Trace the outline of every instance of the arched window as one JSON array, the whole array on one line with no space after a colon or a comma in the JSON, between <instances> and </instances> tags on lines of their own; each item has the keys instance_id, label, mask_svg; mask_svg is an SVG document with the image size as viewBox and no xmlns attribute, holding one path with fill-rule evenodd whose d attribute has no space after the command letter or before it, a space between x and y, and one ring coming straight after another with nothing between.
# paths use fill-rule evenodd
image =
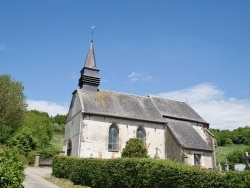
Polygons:
<instances>
[{"instance_id":1,"label":"arched window","mask_svg":"<svg viewBox=\"0 0 250 188\"><path fill-rule=\"evenodd\" d=\"M68 141L67 152L67 156L71 156L72 146L72 141L70 140Z\"/></svg>"},{"instance_id":2,"label":"arched window","mask_svg":"<svg viewBox=\"0 0 250 188\"><path fill-rule=\"evenodd\" d=\"M145 146L146 141L146 138L144 129L140 126L137 130L136 135L136 137L142 139Z\"/></svg>"},{"instance_id":3,"label":"arched window","mask_svg":"<svg viewBox=\"0 0 250 188\"><path fill-rule=\"evenodd\" d=\"M108 150L111 151L118 151L119 149L118 144L119 146L119 132L117 126L114 124L113 123L110 127L109 132L109 137Z\"/></svg>"}]
</instances>

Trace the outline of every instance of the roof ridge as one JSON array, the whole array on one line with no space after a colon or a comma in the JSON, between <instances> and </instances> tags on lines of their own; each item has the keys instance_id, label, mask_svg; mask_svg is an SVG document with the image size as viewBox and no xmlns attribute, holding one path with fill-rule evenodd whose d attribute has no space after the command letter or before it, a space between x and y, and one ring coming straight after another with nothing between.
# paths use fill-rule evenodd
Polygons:
<instances>
[{"instance_id":1,"label":"roof ridge","mask_svg":"<svg viewBox=\"0 0 250 188\"><path fill-rule=\"evenodd\" d=\"M147 96L154 98L152 97L157 98L158 98L171 101L183 103L188 104L187 102L178 100L170 99L164 97L160 97L156 95L150 94Z\"/></svg>"},{"instance_id":2,"label":"roof ridge","mask_svg":"<svg viewBox=\"0 0 250 188\"><path fill-rule=\"evenodd\" d=\"M107 90L103 89L99 89L99 91L103 91L115 93L120 94L132 96L138 97L145 98L145 99L149 97L145 96L139 95L127 93L116 91Z\"/></svg>"},{"instance_id":3,"label":"roof ridge","mask_svg":"<svg viewBox=\"0 0 250 188\"><path fill-rule=\"evenodd\" d=\"M149 93L148 98L150 98L150 99L158 111L160 113L162 117L164 116L161 112L157 105L155 103L153 99L150 95Z\"/></svg>"}]
</instances>

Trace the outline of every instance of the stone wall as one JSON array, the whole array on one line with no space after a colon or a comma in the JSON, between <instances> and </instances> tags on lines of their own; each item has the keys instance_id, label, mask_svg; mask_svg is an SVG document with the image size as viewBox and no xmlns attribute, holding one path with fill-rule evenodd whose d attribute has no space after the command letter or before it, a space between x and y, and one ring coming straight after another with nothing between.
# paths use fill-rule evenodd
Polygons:
<instances>
[{"instance_id":1,"label":"stone wall","mask_svg":"<svg viewBox=\"0 0 250 188\"><path fill-rule=\"evenodd\" d=\"M77 94L73 95L71 104L68 116L67 115L67 120L65 129L65 133L63 147L63 151L65 151L65 155L67 155L67 147L70 139L72 143L71 157L72 156L79 156L79 150L80 132L80 122L82 118L82 112L80 104L81 104L78 96L77 97Z\"/></svg>"},{"instance_id":2,"label":"stone wall","mask_svg":"<svg viewBox=\"0 0 250 188\"><path fill-rule=\"evenodd\" d=\"M206 128L194 126L193 127L200 135L203 139L208 145L209 147L213 149L213 151L212 152L204 153L204 159L206 163L205 165L206 167L214 169L216 165L216 159L215 150L214 141L214 137ZM208 167L209 166L211 167Z\"/></svg>"},{"instance_id":3,"label":"stone wall","mask_svg":"<svg viewBox=\"0 0 250 188\"><path fill-rule=\"evenodd\" d=\"M159 148L159 155L161 159L165 159L165 131L164 124L160 124L136 121L105 117L97 116L89 116L87 114L81 124L81 137L80 156L85 158L89 157L100 158L117 158L121 156L121 153L127 142L130 138L136 138L136 132L139 126L143 127L145 131L146 135L146 146L148 150L148 154L153 158L156 152L155 147ZM119 132L119 151L112 152L108 151L108 143L109 129L113 122L117 125Z\"/></svg>"},{"instance_id":4,"label":"stone wall","mask_svg":"<svg viewBox=\"0 0 250 188\"><path fill-rule=\"evenodd\" d=\"M212 161L213 153L211 152L205 151L185 150L183 151L187 154L188 158L188 164L190 165L194 165L194 154L201 154L201 165L199 165L203 168L209 169L213 169L213 159Z\"/></svg>"},{"instance_id":5,"label":"stone wall","mask_svg":"<svg viewBox=\"0 0 250 188\"><path fill-rule=\"evenodd\" d=\"M167 159L174 160L180 162L181 162L181 158L182 152L180 147L177 143L177 142L174 137L171 133L169 129L166 126L166 155Z\"/></svg>"}]
</instances>

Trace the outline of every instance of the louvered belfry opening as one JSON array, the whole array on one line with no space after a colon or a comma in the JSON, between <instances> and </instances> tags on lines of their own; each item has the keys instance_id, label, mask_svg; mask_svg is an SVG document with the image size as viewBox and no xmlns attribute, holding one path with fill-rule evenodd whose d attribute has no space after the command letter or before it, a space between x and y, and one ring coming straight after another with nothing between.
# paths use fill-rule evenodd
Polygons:
<instances>
[{"instance_id":1,"label":"louvered belfry opening","mask_svg":"<svg viewBox=\"0 0 250 188\"><path fill-rule=\"evenodd\" d=\"M80 89L82 85L87 84L85 85L90 85L98 87L100 84L100 78L98 77L93 76L93 73L92 75L88 75L85 73L83 73L80 78L79 81L79 83ZM98 70L92 70L86 67L83 69L85 69L84 72L88 72L85 70L89 69L89 73L91 71L100 71Z\"/></svg>"},{"instance_id":2,"label":"louvered belfry opening","mask_svg":"<svg viewBox=\"0 0 250 188\"><path fill-rule=\"evenodd\" d=\"M100 84L99 69L97 69L96 64L94 51L93 42L92 40L90 46L86 59L85 64L82 70L81 71L81 77L80 77L78 86L82 89L91 91L96 92Z\"/></svg>"}]
</instances>

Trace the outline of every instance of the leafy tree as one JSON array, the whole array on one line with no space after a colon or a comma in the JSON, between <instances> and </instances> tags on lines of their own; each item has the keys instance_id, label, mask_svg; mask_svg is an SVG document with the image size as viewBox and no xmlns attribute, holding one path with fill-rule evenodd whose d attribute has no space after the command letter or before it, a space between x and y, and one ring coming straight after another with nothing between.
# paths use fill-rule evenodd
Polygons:
<instances>
[{"instance_id":1,"label":"leafy tree","mask_svg":"<svg viewBox=\"0 0 250 188\"><path fill-rule=\"evenodd\" d=\"M24 117L27 105L26 102L26 98L23 93L24 88L21 82L20 82L13 80L11 76L7 75L0 75L0 143L6 143L8 138L17 130L19 129L22 124L22 121Z\"/></svg>"},{"instance_id":2,"label":"leafy tree","mask_svg":"<svg viewBox=\"0 0 250 188\"><path fill-rule=\"evenodd\" d=\"M143 141L141 139L137 138L133 138L129 139L126 143L126 145L122 152L122 158L147 158L150 156L148 156L146 147L144 145Z\"/></svg>"},{"instance_id":3,"label":"leafy tree","mask_svg":"<svg viewBox=\"0 0 250 188\"><path fill-rule=\"evenodd\" d=\"M248 126L244 127L240 127L232 131L231 138L232 136L233 143L238 144L244 144L249 145L250 143L250 127Z\"/></svg>"},{"instance_id":4,"label":"leafy tree","mask_svg":"<svg viewBox=\"0 0 250 188\"><path fill-rule=\"evenodd\" d=\"M229 130L222 130L219 132L220 142L221 146L224 146L232 144L232 141L230 137L231 131Z\"/></svg>"},{"instance_id":5,"label":"leafy tree","mask_svg":"<svg viewBox=\"0 0 250 188\"><path fill-rule=\"evenodd\" d=\"M229 162L232 162L236 164L237 163L244 163L243 155L243 151L241 150L235 150L233 151L227 155L227 158Z\"/></svg>"},{"instance_id":6,"label":"leafy tree","mask_svg":"<svg viewBox=\"0 0 250 188\"><path fill-rule=\"evenodd\" d=\"M11 138L9 142L9 146L14 147L12 146L16 146L24 155L27 155L27 153L35 149L37 145L36 141L31 132L31 131L28 132L25 130L17 132L12 138Z\"/></svg>"},{"instance_id":7,"label":"leafy tree","mask_svg":"<svg viewBox=\"0 0 250 188\"><path fill-rule=\"evenodd\" d=\"M67 116L65 115L61 115L57 114L53 119L55 123L61 124L65 124L66 122Z\"/></svg>"},{"instance_id":8,"label":"leafy tree","mask_svg":"<svg viewBox=\"0 0 250 188\"><path fill-rule=\"evenodd\" d=\"M25 132L32 136L35 140L39 148L43 148L47 146L51 140L54 132L54 128L53 123L50 118L47 112L40 112L36 110L30 110L32 111L27 111L27 112L26 116L24 120L24 124L20 132Z\"/></svg>"},{"instance_id":9,"label":"leafy tree","mask_svg":"<svg viewBox=\"0 0 250 188\"><path fill-rule=\"evenodd\" d=\"M56 116L52 118L52 120L54 123L54 128L55 132L60 133L64 133L65 129L65 125L67 117L66 115L61 115L57 114Z\"/></svg>"}]
</instances>

